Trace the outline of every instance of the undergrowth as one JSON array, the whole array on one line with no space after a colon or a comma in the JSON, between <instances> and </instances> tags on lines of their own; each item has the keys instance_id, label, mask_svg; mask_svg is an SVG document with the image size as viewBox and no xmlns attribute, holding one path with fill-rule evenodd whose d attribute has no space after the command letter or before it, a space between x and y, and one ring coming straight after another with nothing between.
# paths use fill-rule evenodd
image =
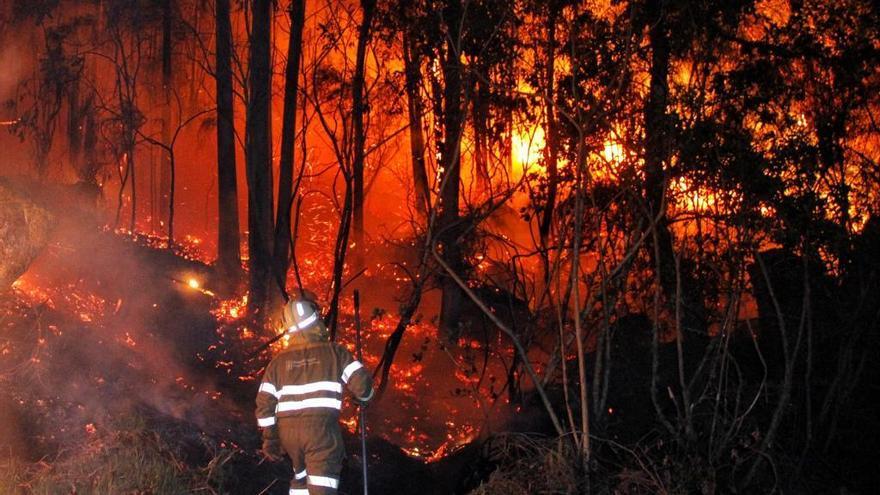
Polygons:
<instances>
[{"instance_id":1,"label":"undergrowth","mask_svg":"<svg viewBox=\"0 0 880 495\"><path fill-rule=\"evenodd\" d=\"M224 459L228 459L228 453L220 452L203 469L194 469L185 462L179 447L171 444L158 433L151 430L140 417L132 417L118 422L106 431L95 430L82 444L72 447L70 451L60 452L53 458L45 458L35 463L24 463L14 460L0 461L0 493L48 495L65 494L154 494L221 493L222 489Z\"/></svg>"},{"instance_id":2,"label":"undergrowth","mask_svg":"<svg viewBox=\"0 0 880 495\"><path fill-rule=\"evenodd\" d=\"M486 443L484 455L497 466L486 481L472 491L470 495L526 495L542 493L565 494L583 493L585 487L576 462L577 456L569 442L550 439L521 434L508 433L494 437Z\"/></svg>"}]
</instances>

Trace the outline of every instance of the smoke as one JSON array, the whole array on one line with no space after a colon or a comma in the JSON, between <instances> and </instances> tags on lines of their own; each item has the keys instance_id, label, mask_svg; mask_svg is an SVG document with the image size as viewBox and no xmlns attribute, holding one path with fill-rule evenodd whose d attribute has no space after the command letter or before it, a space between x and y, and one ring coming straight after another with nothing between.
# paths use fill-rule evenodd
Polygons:
<instances>
[{"instance_id":1,"label":"smoke","mask_svg":"<svg viewBox=\"0 0 880 495\"><path fill-rule=\"evenodd\" d=\"M33 49L33 30L28 31L5 20L2 12L0 12L0 149L4 150L0 163L0 173L20 173L24 171L29 160L29 147L11 132L21 116L16 107L18 103L18 90L21 84L35 69L38 59Z\"/></svg>"},{"instance_id":2,"label":"smoke","mask_svg":"<svg viewBox=\"0 0 880 495\"><path fill-rule=\"evenodd\" d=\"M11 115L7 102L14 98L18 86L33 70L38 60L33 51L30 38L24 31L4 22L0 17L0 67L3 67L0 71L0 121L7 121L14 120L17 116Z\"/></svg>"},{"instance_id":3,"label":"smoke","mask_svg":"<svg viewBox=\"0 0 880 495\"><path fill-rule=\"evenodd\" d=\"M0 331L0 346L0 405L4 410L3 424L27 424L33 432L26 440L34 447L37 456L80 442L101 431L113 431L123 418L140 415L185 425L194 431L217 432L241 412L216 387L196 356L212 343L215 322L210 314L210 297L176 281L188 276L201 276L206 267L135 243L127 238L101 229L102 218L92 207L83 207L82 197L71 187L20 183L18 188L56 213L59 223L48 246L16 284L15 293L4 295L8 323ZM0 445L9 444L11 450L22 450L21 436L0 432Z\"/></svg>"}]
</instances>

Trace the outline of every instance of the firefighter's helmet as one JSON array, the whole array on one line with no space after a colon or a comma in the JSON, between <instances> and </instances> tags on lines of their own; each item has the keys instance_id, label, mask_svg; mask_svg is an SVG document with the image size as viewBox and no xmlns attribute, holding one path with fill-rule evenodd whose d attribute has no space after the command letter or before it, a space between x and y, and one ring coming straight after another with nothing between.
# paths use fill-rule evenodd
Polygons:
<instances>
[{"instance_id":1,"label":"firefighter's helmet","mask_svg":"<svg viewBox=\"0 0 880 495\"><path fill-rule=\"evenodd\" d=\"M286 332L296 339L301 336L308 341L326 339L327 331L320 314L320 308L316 302L310 298L304 297L294 297L285 306L282 312L282 320Z\"/></svg>"}]
</instances>

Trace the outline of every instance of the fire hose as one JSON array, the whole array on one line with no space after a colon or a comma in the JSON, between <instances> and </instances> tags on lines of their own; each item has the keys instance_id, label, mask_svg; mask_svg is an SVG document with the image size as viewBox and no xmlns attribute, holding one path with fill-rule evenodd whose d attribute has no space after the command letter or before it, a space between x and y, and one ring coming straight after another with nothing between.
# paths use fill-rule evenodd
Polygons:
<instances>
[{"instance_id":1,"label":"fire hose","mask_svg":"<svg viewBox=\"0 0 880 495\"><path fill-rule=\"evenodd\" d=\"M359 404L359 425L361 441L362 461L363 491L364 495L368 495L368 462L366 442L366 422L365 411L366 403ZM354 304L354 313L356 340L356 353L358 361L363 362L361 339L360 304L359 290L353 290Z\"/></svg>"}]
</instances>

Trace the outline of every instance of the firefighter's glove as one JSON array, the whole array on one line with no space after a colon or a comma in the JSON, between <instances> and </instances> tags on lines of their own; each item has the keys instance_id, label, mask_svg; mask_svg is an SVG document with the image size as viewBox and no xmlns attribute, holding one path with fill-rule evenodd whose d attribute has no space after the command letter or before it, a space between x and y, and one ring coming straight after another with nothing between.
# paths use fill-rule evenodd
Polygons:
<instances>
[{"instance_id":1,"label":"firefighter's glove","mask_svg":"<svg viewBox=\"0 0 880 495\"><path fill-rule=\"evenodd\" d=\"M270 461L275 462L281 461L284 454L279 438L263 438L261 453L263 457Z\"/></svg>"}]
</instances>

